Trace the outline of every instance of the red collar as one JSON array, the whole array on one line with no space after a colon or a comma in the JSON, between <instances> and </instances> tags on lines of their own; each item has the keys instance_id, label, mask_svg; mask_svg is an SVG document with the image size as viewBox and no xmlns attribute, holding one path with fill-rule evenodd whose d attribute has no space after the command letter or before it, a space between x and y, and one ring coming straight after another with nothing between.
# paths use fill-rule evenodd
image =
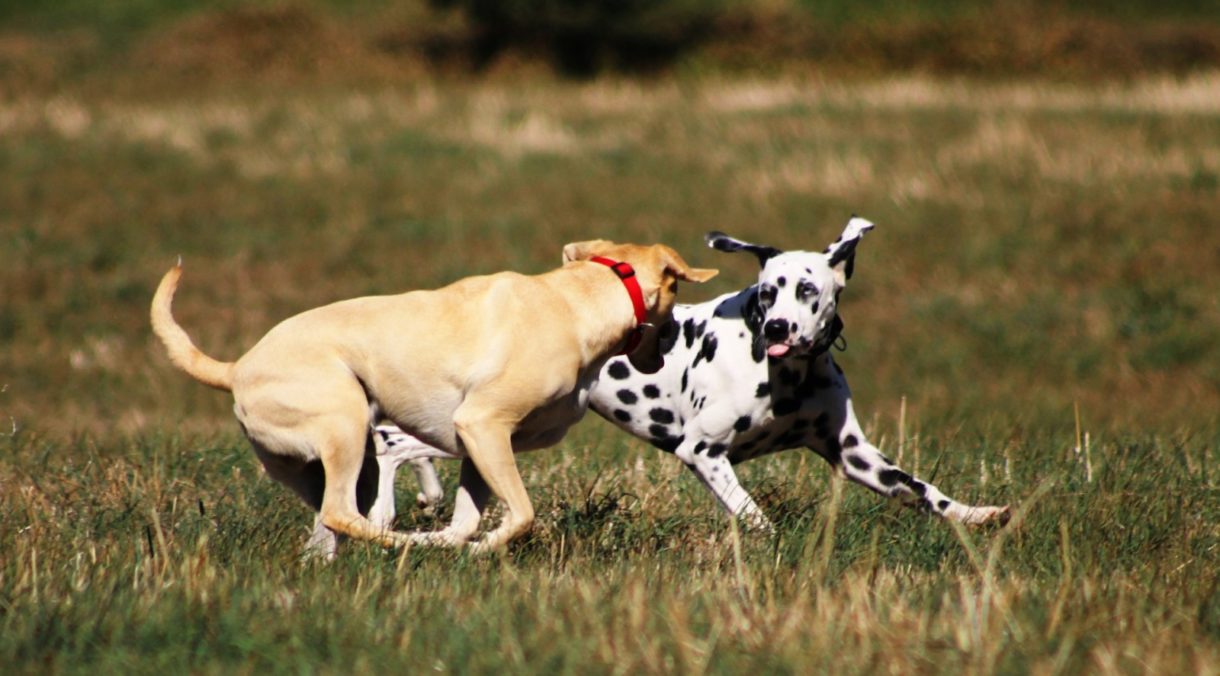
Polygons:
<instances>
[{"instance_id":1,"label":"red collar","mask_svg":"<svg viewBox=\"0 0 1220 676\"><path fill-rule=\"evenodd\" d=\"M641 288L632 266L626 262L621 262L598 256L593 256L589 260L606 266L616 273L626 289L631 299L633 305L636 323L621 354L629 354L637 348L642 338L642 330L647 318L647 312Z\"/></svg>"}]
</instances>

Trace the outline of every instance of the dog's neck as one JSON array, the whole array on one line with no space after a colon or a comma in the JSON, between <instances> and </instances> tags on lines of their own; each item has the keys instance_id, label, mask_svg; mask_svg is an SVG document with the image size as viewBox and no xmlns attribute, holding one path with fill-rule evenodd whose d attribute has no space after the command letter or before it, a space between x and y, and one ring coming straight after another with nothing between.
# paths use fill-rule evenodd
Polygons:
<instances>
[{"instance_id":1,"label":"dog's neck","mask_svg":"<svg viewBox=\"0 0 1220 676\"><path fill-rule=\"evenodd\" d=\"M625 346L619 354L623 355L628 354L638 347L642 339L644 327L647 320L647 311L641 287L633 267L625 261L617 261L599 256L593 256L590 260L596 263L609 267L620 279L632 303L636 324L628 336Z\"/></svg>"},{"instance_id":2,"label":"dog's neck","mask_svg":"<svg viewBox=\"0 0 1220 676\"><path fill-rule=\"evenodd\" d=\"M605 361L624 349L628 337L640 323L636 314L636 306L623 284L615 278L614 272L599 264L588 265L582 262L575 265L576 282L570 277L565 280L565 291L573 317L571 324L578 332L583 360L586 364ZM647 306L647 294L641 287L641 298L645 311Z\"/></svg>"}]
</instances>

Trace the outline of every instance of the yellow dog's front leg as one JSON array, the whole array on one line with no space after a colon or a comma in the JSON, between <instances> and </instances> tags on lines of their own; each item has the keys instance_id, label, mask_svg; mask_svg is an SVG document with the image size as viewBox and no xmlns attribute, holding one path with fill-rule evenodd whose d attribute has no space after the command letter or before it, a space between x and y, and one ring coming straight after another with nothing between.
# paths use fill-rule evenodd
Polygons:
<instances>
[{"instance_id":1,"label":"yellow dog's front leg","mask_svg":"<svg viewBox=\"0 0 1220 676\"><path fill-rule=\"evenodd\" d=\"M493 411L483 411L476 407L464 404L455 415L455 426L469 459L491 492L505 503L506 510L500 525L475 544L472 549L478 554L500 548L529 529L534 519L534 510L518 471L511 443L513 424Z\"/></svg>"}]
</instances>

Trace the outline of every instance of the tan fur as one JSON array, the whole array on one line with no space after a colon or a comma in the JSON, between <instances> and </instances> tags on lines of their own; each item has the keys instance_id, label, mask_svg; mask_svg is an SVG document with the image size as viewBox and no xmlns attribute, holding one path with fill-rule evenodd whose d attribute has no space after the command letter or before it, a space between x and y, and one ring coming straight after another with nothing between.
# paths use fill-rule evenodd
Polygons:
<instances>
[{"instance_id":1,"label":"tan fur","mask_svg":"<svg viewBox=\"0 0 1220 676\"><path fill-rule=\"evenodd\" d=\"M223 363L211 358L199 350L172 317L171 310L172 299L182 273L181 262L169 270L162 280L154 296L150 313L153 330L161 339L167 350L170 359L174 365L191 375L202 383L218 389L232 390L232 363Z\"/></svg>"},{"instance_id":2,"label":"tan fur","mask_svg":"<svg viewBox=\"0 0 1220 676\"><path fill-rule=\"evenodd\" d=\"M477 543L476 550L495 549L527 530L534 512L515 465L513 453L553 445L584 413L590 388L605 361L620 349L636 322L628 294L614 272L586 259L597 255L628 262L635 268L652 324L664 323L672 309L677 280L703 282L717 271L690 268L673 249L661 245L641 246L597 240L566 245L563 268L532 277L510 272L464 279L441 289L352 299L306 311L277 325L235 363L223 363L202 353L173 319L170 306L182 269L176 266L165 275L151 304L152 325L176 366L207 385L233 391L237 417L269 474L294 490L319 512L324 525L339 534L398 546L411 541L456 546L474 537L489 491L507 503L503 523ZM411 534L382 530L363 516L361 499L376 488L376 463L365 455L369 426L383 416L427 443L464 458L453 523L441 532ZM640 369L655 370L660 363L656 331L646 331L643 344L629 357Z\"/></svg>"}]
</instances>

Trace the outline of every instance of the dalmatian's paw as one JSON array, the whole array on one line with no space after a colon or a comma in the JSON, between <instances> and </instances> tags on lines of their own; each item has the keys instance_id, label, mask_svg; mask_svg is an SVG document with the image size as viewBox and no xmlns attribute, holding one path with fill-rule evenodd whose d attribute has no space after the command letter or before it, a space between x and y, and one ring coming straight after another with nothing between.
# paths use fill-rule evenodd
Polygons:
<instances>
[{"instance_id":1,"label":"dalmatian's paw","mask_svg":"<svg viewBox=\"0 0 1220 676\"><path fill-rule=\"evenodd\" d=\"M421 492L416 494L416 507L428 516L435 516L437 500L431 499L426 493Z\"/></svg>"},{"instance_id":2,"label":"dalmatian's paw","mask_svg":"<svg viewBox=\"0 0 1220 676\"><path fill-rule=\"evenodd\" d=\"M967 525L980 526L987 526L1002 527L1007 525L1011 518L1011 509L1009 505L999 506L975 507L970 509L968 513L962 521Z\"/></svg>"}]
</instances>

